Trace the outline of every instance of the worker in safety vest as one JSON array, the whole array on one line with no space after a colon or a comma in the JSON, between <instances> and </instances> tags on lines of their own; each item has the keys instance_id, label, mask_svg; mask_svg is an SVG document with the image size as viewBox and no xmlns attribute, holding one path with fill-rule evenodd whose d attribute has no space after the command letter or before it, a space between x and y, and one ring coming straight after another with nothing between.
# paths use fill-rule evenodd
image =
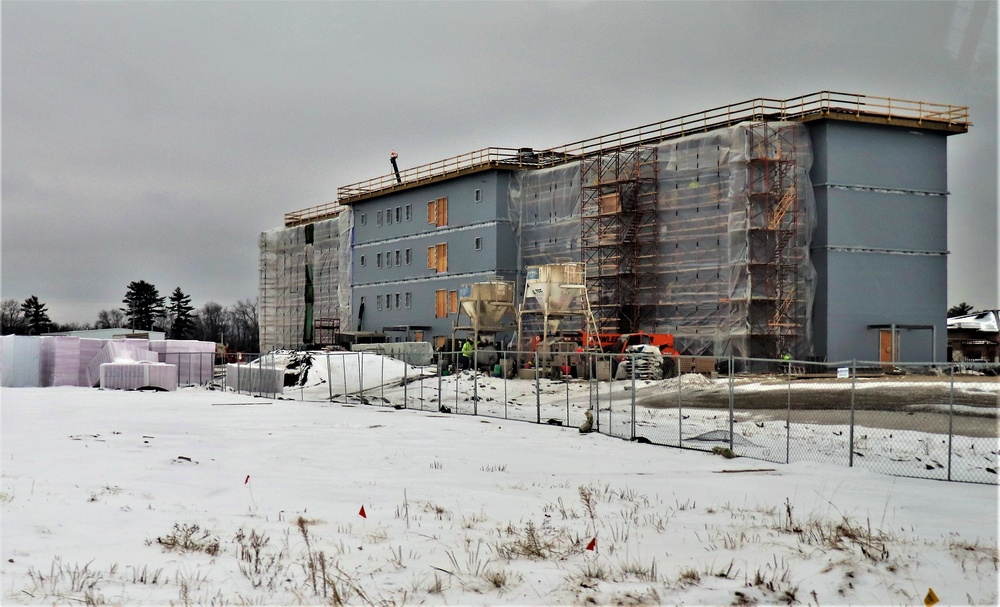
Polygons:
<instances>
[{"instance_id":1,"label":"worker in safety vest","mask_svg":"<svg viewBox=\"0 0 1000 607\"><path fill-rule=\"evenodd\" d=\"M461 364L462 368L471 368L471 364L473 351L473 345L470 339L466 339L462 346L461 353Z\"/></svg>"}]
</instances>

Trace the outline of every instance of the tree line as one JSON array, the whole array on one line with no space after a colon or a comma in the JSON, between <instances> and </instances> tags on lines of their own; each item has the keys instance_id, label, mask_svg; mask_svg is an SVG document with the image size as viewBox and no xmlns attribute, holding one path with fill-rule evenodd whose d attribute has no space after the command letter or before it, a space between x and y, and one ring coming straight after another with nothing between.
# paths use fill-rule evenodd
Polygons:
<instances>
[{"instance_id":1,"label":"tree line","mask_svg":"<svg viewBox=\"0 0 1000 607\"><path fill-rule=\"evenodd\" d=\"M0 300L0 334L32 335L75 330L121 328L143 331L162 331L171 339L192 339L225 343L230 351L257 352L259 348L259 328L256 298L241 300L231 306L226 307L211 301L196 310L191 304L191 298L178 287L168 296L161 296L156 286L141 280L129 283L123 302L124 306L100 311L94 325L73 323L65 324L56 323L49 318L47 307L35 294L20 302L14 299Z\"/></svg>"}]
</instances>

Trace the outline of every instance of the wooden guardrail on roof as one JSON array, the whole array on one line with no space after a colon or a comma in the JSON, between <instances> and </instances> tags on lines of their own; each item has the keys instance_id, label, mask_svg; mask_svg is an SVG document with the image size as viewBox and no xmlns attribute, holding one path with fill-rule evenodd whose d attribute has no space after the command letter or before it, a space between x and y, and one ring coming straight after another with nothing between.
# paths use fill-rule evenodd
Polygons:
<instances>
[{"instance_id":1,"label":"wooden guardrail on roof","mask_svg":"<svg viewBox=\"0 0 1000 607\"><path fill-rule=\"evenodd\" d=\"M338 188L337 201L285 214L285 226L293 226L335 216L344 204L376 194L481 168L541 168L620 149L652 144L671 139L749 121L798 121L827 117L873 121L877 119L891 125L894 120L922 124L926 123L954 132L965 132L970 125L968 107L848 93L822 91L788 99L756 98L588 139L545 150L495 147L486 148L402 170L398 182L395 174L391 173Z\"/></svg>"}]
</instances>

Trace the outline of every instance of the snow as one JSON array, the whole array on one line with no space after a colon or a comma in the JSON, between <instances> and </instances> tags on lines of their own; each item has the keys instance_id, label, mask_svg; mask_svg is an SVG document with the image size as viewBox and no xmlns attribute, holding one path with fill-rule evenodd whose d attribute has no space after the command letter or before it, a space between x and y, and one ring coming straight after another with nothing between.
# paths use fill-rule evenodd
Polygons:
<instances>
[{"instance_id":1,"label":"snow","mask_svg":"<svg viewBox=\"0 0 1000 607\"><path fill-rule=\"evenodd\" d=\"M932 588L944 604L997 604L997 486L894 477L859 467L810 461L782 464L641 444L575 429L587 405L587 388L545 381L536 396L533 382L512 382L506 389L499 379L459 375L400 384L423 371L380 356L367 354L361 367L346 357L314 365L301 386L272 399L194 387L168 392L111 391L73 387L2 389L2 448L0 602L7 604L99 603L129 605L204 604L666 604L915 604ZM614 382L596 420L618 432L621 405L630 401L626 382ZM685 410L684 439L729 429L700 410ZM350 392L363 383L369 403L398 404L406 397L409 410L330 401L328 394ZM821 451L837 426L802 426L801 442ZM769 446L771 426L740 422L734 431L754 444ZM504 420L567 417L571 422L561 427ZM692 375L678 380L712 390L712 381ZM438 383L453 414L437 412ZM474 410L494 417L459 415ZM187 537L191 551L177 548Z\"/></svg>"}]
</instances>

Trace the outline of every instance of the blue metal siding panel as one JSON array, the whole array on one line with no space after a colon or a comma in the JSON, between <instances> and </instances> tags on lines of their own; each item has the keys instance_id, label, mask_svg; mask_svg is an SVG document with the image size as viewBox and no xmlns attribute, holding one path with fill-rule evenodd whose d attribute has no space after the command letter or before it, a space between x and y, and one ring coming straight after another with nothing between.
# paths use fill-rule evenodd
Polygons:
<instances>
[{"instance_id":1,"label":"blue metal siding panel","mask_svg":"<svg viewBox=\"0 0 1000 607\"><path fill-rule=\"evenodd\" d=\"M425 332L425 340L430 341L436 336L450 336L456 315L451 313L445 318L435 318L436 290L458 291L462 284L491 279L498 274L508 274L514 271L516 259L512 230L507 219L507 172L491 171L461 177L356 203L354 213L366 213L366 224L355 231L353 301L355 311L362 296L366 303L364 326L366 330L378 330L391 325L429 325L431 329ZM427 248L442 243L448 245L448 270L443 274L427 267ZM427 222L427 203L443 197L448 197L448 225L438 226ZM384 220L386 209L401 208L402 222L387 224ZM394 305L397 292L400 296L401 308L385 306L385 296L389 294ZM383 213L383 223L379 227L373 219L380 209ZM405 207L411 204L411 220L405 220ZM378 253L382 254L382 267L377 269L375 261ZM405 264L406 248L411 250L411 263ZM382 310L376 308L376 296L382 296ZM387 252L394 261L390 267L384 262ZM410 292L410 308L405 308L405 295ZM400 250L400 265L395 265L395 253ZM475 238L481 238L481 249L475 247ZM360 266L360 255L365 255L365 267Z\"/></svg>"},{"instance_id":2,"label":"blue metal siding panel","mask_svg":"<svg viewBox=\"0 0 1000 607\"><path fill-rule=\"evenodd\" d=\"M947 184L946 144L944 135L885 126L833 121L824 121L808 125L815 155L811 173L817 207L817 223L811 254L817 273L817 287L813 310L814 350L831 361L856 359L879 360L878 331L866 328L870 325L935 325L938 339L932 350L938 361L944 360L946 339L945 320L947 284L947 259L945 255L897 254L837 250L843 248L943 253L947 250L946 229L947 197L942 195L920 195L912 192L945 192ZM900 355L904 361L927 361L932 358L931 331L903 331L900 336Z\"/></svg>"},{"instance_id":3,"label":"blue metal siding panel","mask_svg":"<svg viewBox=\"0 0 1000 607\"><path fill-rule=\"evenodd\" d=\"M833 188L825 191L826 221L823 225L824 241L831 246L860 247L894 250L947 252L947 202L944 196L884 193Z\"/></svg>"},{"instance_id":4,"label":"blue metal siding panel","mask_svg":"<svg viewBox=\"0 0 1000 607\"><path fill-rule=\"evenodd\" d=\"M946 332L945 324L946 294L945 272L946 256L898 255L879 253L855 253L828 251L825 332L828 360L846 360L854 358L879 361L878 331L867 329L869 325L907 324L936 326L938 342L935 348L937 361L944 361ZM903 331L900 341L900 360L927 362L932 357L929 331Z\"/></svg>"},{"instance_id":5,"label":"blue metal siding panel","mask_svg":"<svg viewBox=\"0 0 1000 607\"><path fill-rule=\"evenodd\" d=\"M822 133L822 169L813 173L814 183L849 184L870 187L943 192L947 191L946 135L938 133L867 124L829 121L816 133Z\"/></svg>"}]
</instances>

